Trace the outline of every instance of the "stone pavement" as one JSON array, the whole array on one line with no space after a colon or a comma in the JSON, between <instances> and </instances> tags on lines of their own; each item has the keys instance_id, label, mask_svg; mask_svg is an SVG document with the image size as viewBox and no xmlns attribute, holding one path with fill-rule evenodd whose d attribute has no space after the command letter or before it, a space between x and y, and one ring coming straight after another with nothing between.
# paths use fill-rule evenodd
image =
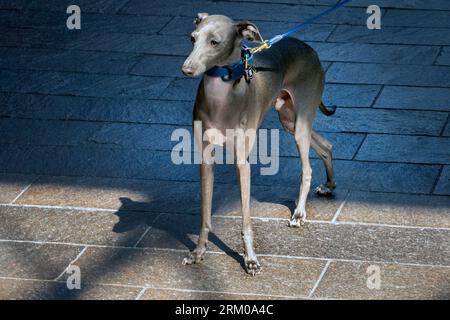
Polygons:
<instances>
[{"instance_id":1,"label":"stone pavement","mask_svg":"<svg viewBox=\"0 0 450 320\"><path fill-rule=\"evenodd\" d=\"M280 172L274 176L259 176L259 170L253 170L252 207L257 249L264 270L256 279L246 275L242 267L239 202L234 166L216 166L214 214L210 249L204 264L186 267L180 263L188 250L193 248L198 230L199 197L198 168L194 165L175 166L170 160L172 130L190 126L193 101L198 80L184 78L179 69L190 48L189 34L196 12L220 13L256 22L267 38L335 4L335 0L247 0L225 1L201 0L108 0L90 1L0 0L0 299L109 299L296 298L309 299L450 298L450 2L446 0L356 0L296 35L317 49L327 71L326 104L340 107L332 118L319 115L314 127L333 142L338 189L334 198L324 199L311 195L308 205L309 221L301 230L286 227L298 189L300 169L294 141L286 132L281 134ZM66 6L75 3L82 8L82 31L69 31L66 27ZM382 8L382 30L366 29L366 6L376 3ZM82 290L67 290L67 268L73 264L81 268ZM324 181L324 169L313 153L313 185ZM381 271L379 289L366 285L373 269ZM270 114L263 127L281 128L275 113Z\"/></svg>"}]
</instances>

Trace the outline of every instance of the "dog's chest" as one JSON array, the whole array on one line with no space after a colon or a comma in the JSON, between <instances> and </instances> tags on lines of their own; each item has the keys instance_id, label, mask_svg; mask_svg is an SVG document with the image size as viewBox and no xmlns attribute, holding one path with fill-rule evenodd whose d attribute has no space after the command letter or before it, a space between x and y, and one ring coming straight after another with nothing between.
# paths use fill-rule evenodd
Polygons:
<instances>
[{"instance_id":1,"label":"dog's chest","mask_svg":"<svg viewBox=\"0 0 450 320\"><path fill-rule=\"evenodd\" d=\"M209 77L204 79L204 101L201 102L204 107L200 108L199 113L200 119L205 130L211 129L221 131L224 135L226 130L245 129L247 125L247 117L248 109L246 108L245 93L240 86L235 86L230 82L225 82L218 78L213 78Z\"/></svg>"}]
</instances>

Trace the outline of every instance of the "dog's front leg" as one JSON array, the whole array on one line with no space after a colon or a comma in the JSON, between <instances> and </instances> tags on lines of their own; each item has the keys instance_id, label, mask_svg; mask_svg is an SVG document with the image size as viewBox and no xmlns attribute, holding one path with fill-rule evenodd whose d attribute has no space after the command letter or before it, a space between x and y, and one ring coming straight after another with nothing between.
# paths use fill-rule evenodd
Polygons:
<instances>
[{"instance_id":1,"label":"dog's front leg","mask_svg":"<svg viewBox=\"0 0 450 320\"><path fill-rule=\"evenodd\" d=\"M183 264L190 264L197 263L201 262L206 251L207 244L209 231L211 230L211 221L212 199L213 193L214 171L213 164L202 163L200 166L201 190L201 227L198 242L196 249L192 252L183 260Z\"/></svg>"},{"instance_id":2,"label":"dog's front leg","mask_svg":"<svg viewBox=\"0 0 450 320\"><path fill-rule=\"evenodd\" d=\"M251 225L250 212L250 187L251 183L250 174L250 165L247 160L245 163L237 163L237 171L240 187L241 200L242 218L242 234L244 245L245 250L245 254L244 258L246 271L253 276L260 272L261 267L258 261L254 250L253 241L253 233Z\"/></svg>"}]
</instances>

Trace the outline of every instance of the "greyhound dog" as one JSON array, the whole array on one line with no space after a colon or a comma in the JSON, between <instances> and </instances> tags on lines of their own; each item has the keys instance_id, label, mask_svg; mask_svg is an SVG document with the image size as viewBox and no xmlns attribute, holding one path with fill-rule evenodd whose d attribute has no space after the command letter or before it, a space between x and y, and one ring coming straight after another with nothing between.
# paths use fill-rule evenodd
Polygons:
<instances>
[{"instance_id":1,"label":"greyhound dog","mask_svg":"<svg viewBox=\"0 0 450 320\"><path fill-rule=\"evenodd\" d=\"M335 110L329 110L322 104L322 96L324 89L324 72L317 54L310 46L295 38L286 38L275 44L270 49L255 55L253 62L256 71L252 80L234 79L227 81L223 77L211 76L208 71L219 66L228 66L241 61L241 42L246 41L252 43L261 44L263 39L257 27L249 21L237 23L225 16L199 13L195 21L196 28L191 35L193 50L184 63L181 71L187 76L194 77L204 74L198 89L193 115L194 121L202 121L202 130L214 129L223 133L228 129L258 129L270 108L275 107L284 128L294 136L300 155L302 167L301 185L296 208L290 219L289 227L300 227L306 218L305 204L310 188L312 173L309 158L309 152L311 145L324 162L327 175L327 182L316 189L318 194L329 195L336 186L333 170L331 144L311 129L318 107L326 115L332 115ZM250 165L247 160L254 141L245 141L244 161L237 162L237 173L240 186L241 206L243 219L242 234L245 251L244 259L246 271L253 276L262 270L253 246L253 235L250 218ZM201 228L197 246L184 260L182 264L190 264L202 262L208 240L208 234L211 229L211 218L213 183L213 163L201 163L200 171L201 181ZM205 142L197 140L200 149L205 150Z\"/></svg>"}]
</instances>

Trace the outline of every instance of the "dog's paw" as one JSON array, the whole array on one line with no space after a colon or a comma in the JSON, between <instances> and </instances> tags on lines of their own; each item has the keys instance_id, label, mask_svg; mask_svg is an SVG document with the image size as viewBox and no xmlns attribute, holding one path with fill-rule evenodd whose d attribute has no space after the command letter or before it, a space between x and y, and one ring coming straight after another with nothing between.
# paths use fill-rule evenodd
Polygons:
<instances>
[{"instance_id":1,"label":"dog's paw","mask_svg":"<svg viewBox=\"0 0 450 320\"><path fill-rule=\"evenodd\" d=\"M246 272L252 276L254 276L260 273L262 269L262 268L255 256L255 258L253 259L249 259L245 258L245 266Z\"/></svg>"},{"instance_id":2,"label":"dog's paw","mask_svg":"<svg viewBox=\"0 0 450 320\"><path fill-rule=\"evenodd\" d=\"M331 196L333 194L333 190L334 188L329 187L328 184L321 184L323 185L319 185L315 190L315 193L320 196Z\"/></svg>"},{"instance_id":3,"label":"dog's paw","mask_svg":"<svg viewBox=\"0 0 450 320\"><path fill-rule=\"evenodd\" d=\"M298 219L291 219L289 222L288 226L292 228L299 228L305 224L306 223L302 220Z\"/></svg>"},{"instance_id":4,"label":"dog's paw","mask_svg":"<svg viewBox=\"0 0 450 320\"><path fill-rule=\"evenodd\" d=\"M204 251L202 252L200 252L196 250L195 250L191 252L190 252L187 257L184 258L182 262L183 265L188 265L201 263L204 259Z\"/></svg>"},{"instance_id":5,"label":"dog's paw","mask_svg":"<svg viewBox=\"0 0 450 320\"><path fill-rule=\"evenodd\" d=\"M296 209L290 220L288 225L289 227L298 228L306 224L306 212L303 212L297 209Z\"/></svg>"}]
</instances>

